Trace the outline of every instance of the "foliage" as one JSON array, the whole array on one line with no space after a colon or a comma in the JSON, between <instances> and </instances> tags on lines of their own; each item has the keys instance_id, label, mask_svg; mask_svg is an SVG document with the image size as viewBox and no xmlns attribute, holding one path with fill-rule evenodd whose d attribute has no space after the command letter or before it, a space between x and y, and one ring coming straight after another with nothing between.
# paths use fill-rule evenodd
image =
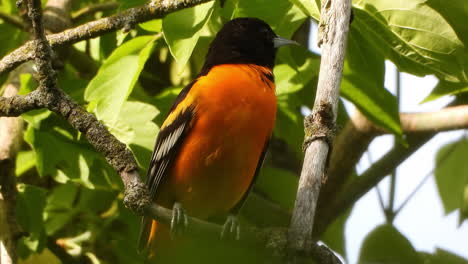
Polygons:
<instances>
[{"instance_id":1,"label":"foliage","mask_svg":"<svg viewBox=\"0 0 468 264\"><path fill-rule=\"evenodd\" d=\"M84 105L120 140L128 145L135 155L144 175L158 129L173 100L182 87L195 77L202 65L209 42L224 23L234 17L255 16L267 21L280 36L291 38L300 26L310 18L319 19L318 1L302 0L227 0L223 8L215 1L173 13L164 18L147 22L137 26L128 33L110 33L72 46L90 57L99 70L91 79L86 79L72 63L65 61L65 66L59 73L59 85L76 100ZM139 219L122 206L122 182L99 153L95 151L83 137L63 120L47 110L27 112L22 117L28 122L24 137L26 143L17 157L16 172L19 181L18 222L28 235L19 242L19 253L25 263L59 263L58 259L68 254L74 261L92 263L143 263L136 250ZM374 123L390 131L400 138L404 137L399 118L397 99L384 88L385 60L391 60L402 71L420 76L432 74L439 78L439 84L425 101L433 100L442 96L460 94L468 90L468 31L466 25L468 14L468 2L464 0L414 0L398 1L376 0L355 0L353 4L354 16L349 37L342 86L342 96L353 103ZM303 135L301 108L312 108L321 57L302 46L280 50L274 71L278 100L278 112L274 138L285 143L292 153L290 159L300 159ZM369 234L361 249L360 261L376 263L423 263L459 263L467 262L452 254L439 249L434 255L418 253L407 239L392 226L382 225ZM467 142L463 140L440 149L436 174L439 191L446 211L461 210L462 220L468 217L468 174L466 166L458 166L467 155ZM254 190L288 212L293 208L297 183L297 173L277 165L271 159L267 159L266 165ZM321 239L346 258L344 228L350 210L328 227ZM0 20L0 58L28 39L28 34ZM120 1L120 9L96 14L88 20L142 4L146 1ZM0 11L15 15L19 14L12 0L1 1ZM35 84L28 74L21 77L23 95L35 88ZM73 11L98 1L73 1ZM342 125L348 118L342 108L339 119ZM440 158L450 152L448 158Z\"/></svg>"}]
</instances>

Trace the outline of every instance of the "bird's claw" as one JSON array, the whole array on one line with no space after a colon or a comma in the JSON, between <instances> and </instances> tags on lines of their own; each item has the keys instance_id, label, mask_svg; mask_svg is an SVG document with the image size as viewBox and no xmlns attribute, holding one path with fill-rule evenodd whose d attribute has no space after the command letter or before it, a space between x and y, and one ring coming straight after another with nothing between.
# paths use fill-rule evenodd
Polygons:
<instances>
[{"instance_id":1,"label":"bird's claw","mask_svg":"<svg viewBox=\"0 0 468 264\"><path fill-rule=\"evenodd\" d=\"M232 237L236 240L240 240L240 225L237 216L233 215L229 215L224 224L222 230L221 235L221 239L227 238L228 237Z\"/></svg>"},{"instance_id":2,"label":"bird's claw","mask_svg":"<svg viewBox=\"0 0 468 264\"><path fill-rule=\"evenodd\" d=\"M174 203L172 216L171 223L171 236L174 237L183 234L188 225L188 218L186 213L181 204L176 202L177 203Z\"/></svg>"}]
</instances>

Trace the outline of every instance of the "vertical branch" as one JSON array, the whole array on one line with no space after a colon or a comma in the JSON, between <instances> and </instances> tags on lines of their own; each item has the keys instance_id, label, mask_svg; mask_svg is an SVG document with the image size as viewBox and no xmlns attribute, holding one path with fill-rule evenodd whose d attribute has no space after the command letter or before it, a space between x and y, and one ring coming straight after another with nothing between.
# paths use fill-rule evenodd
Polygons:
<instances>
[{"instance_id":1,"label":"vertical branch","mask_svg":"<svg viewBox=\"0 0 468 264\"><path fill-rule=\"evenodd\" d=\"M16 245L17 239L19 236L20 230L17 224L15 211L17 190L16 187L15 162L15 158L21 142L23 126L23 121L18 117L0 117L0 264L13 264L17 262ZM16 95L20 85L17 77L13 81L6 86L3 97L11 97Z\"/></svg>"},{"instance_id":2,"label":"vertical branch","mask_svg":"<svg viewBox=\"0 0 468 264\"><path fill-rule=\"evenodd\" d=\"M351 0L327 0L322 2L321 21L319 27L319 45L322 45L322 57L316 97L312 114L306 118L305 123L306 136L305 143L305 157L299 182L298 191L288 236L288 246L293 256L299 254L309 254L311 250L312 230L318 197L320 191L321 183L326 172L327 163L334 132L340 86L346 46L347 35L349 28L351 5Z\"/></svg>"}]
</instances>

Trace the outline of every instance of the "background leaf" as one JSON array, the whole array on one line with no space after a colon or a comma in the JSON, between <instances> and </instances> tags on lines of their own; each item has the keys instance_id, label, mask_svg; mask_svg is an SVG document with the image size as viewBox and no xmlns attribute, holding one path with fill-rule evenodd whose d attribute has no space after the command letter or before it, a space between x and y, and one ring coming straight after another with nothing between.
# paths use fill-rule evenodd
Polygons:
<instances>
[{"instance_id":1,"label":"background leaf","mask_svg":"<svg viewBox=\"0 0 468 264\"><path fill-rule=\"evenodd\" d=\"M203 28L209 19L213 10L214 1L212 1L190 8L184 9L166 16L163 20L162 26L165 40L169 47L171 53L177 62L178 66L177 72L179 72L184 68L190 57L197 43Z\"/></svg>"},{"instance_id":2,"label":"background leaf","mask_svg":"<svg viewBox=\"0 0 468 264\"><path fill-rule=\"evenodd\" d=\"M422 260L411 244L394 226L385 224L375 228L372 232L367 235L361 247L359 259L359 263L371 263L390 264L394 263L405 264L423 264Z\"/></svg>"},{"instance_id":3,"label":"background leaf","mask_svg":"<svg viewBox=\"0 0 468 264\"><path fill-rule=\"evenodd\" d=\"M352 29L349 36L348 43L348 50L345 61L343 74L344 76L341 87L341 95L350 101L374 123L384 128L401 137L402 131L400 124L398 106L396 98L389 91L384 88L385 66L383 57L379 55L379 52L369 43L361 35L358 31Z\"/></svg>"},{"instance_id":4,"label":"background leaf","mask_svg":"<svg viewBox=\"0 0 468 264\"><path fill-rule=\"evenodd\" d=\"M466 189L468 188L468 164L464 161L468 154L468 139L462 139L462 140L448 144L441 148L437 153L436 160L435 178L440 197L446 214L463 207ZM465 217L461 214L462 219Z\"/></svg>"}]
</instances>

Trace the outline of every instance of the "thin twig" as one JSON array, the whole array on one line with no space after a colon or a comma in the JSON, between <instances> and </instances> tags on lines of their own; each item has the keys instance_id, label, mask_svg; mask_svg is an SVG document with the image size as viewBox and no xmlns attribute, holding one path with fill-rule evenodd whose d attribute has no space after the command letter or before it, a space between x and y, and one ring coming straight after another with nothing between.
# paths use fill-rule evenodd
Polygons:
<instances>
[{"instance_id":1,"label":"thin twig","mask_svg":"<svg viewBox=\"0 0 468 264\"><path fill-rule=\"evenodd\" d=\"M20 17L13 15L8 14L4 12L0 11L0 19L1 19L5 22L10 24L22 30L24 30L26 27L25 23L24 23Z\"/></svg>"},{"instance_id":2,"label":"thin twig","mask_svg":"<svg viewBox=\"0 0 468 264\"><path fill-rule=\"evenodd\" d=\"M189 1L154 1L142 6L129 9L115 15L89 22L74 28L69 29L57 34L48 35L47 39L52 48L68 44L72 44L84 40L100 36L110 32L125 28L130 28L134 25L157 18L161 18L168 14L184 8L192 7L211 0L191 0ZM26 43L1 59L0 62L0 74L10 71L22 63L34 58L34 54L33 50L36 45L34 40Z\"/></svg>"},{"instance_id":3,"label":"thin twig","mask_svg":"<svg viewBox=\"0 0 468 264\"><path fill-rule=\"evenodd\" d=\"M93 4L88 6L87 6L72 13L71 18L72 16L72 21L75 23L80 20L87 16L92 15L98 12L103 11L111 10L115 9L119 7L119 3L117 2L106 2L104 3Z\"/></svg>"},{"instance_id":4,"label":"thin twig","mask_svg":"<svg viewBox=\"0 0 468 264\"><path fill-rule=\"evenodd\" d=\"M444 154L444 155L440 157L438 164L437 164L432 168L430 172L427 173L421 181L414 189L405 199L401 204L395 211L395 215L397 215L406 205L415 195L422 187L427 181L434 173L437 166L439 166L439 163L443 163L454 151L458 146L457 144L454 144ZM461 138L458 140L462 140L467 137L467 132L465 132Z\"/></svg>"}]
</instances>

